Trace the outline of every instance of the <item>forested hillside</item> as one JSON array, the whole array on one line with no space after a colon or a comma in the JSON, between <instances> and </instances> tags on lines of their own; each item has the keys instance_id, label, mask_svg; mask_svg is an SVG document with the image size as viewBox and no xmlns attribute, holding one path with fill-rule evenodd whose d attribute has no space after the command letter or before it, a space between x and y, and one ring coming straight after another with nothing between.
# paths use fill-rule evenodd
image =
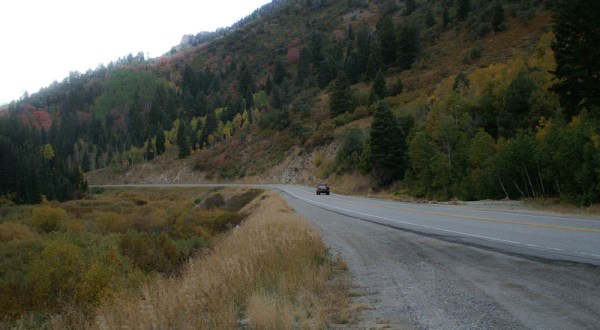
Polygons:
<instances>
[{"instance_id":1,"label":"forested hillside","mask_svg":"<svg viewBox=\"0 0 600 330\"><path fill-rule=\"evenodd\" d=\"M584 1L458 0L347 0L290 0L273 2L231 28L209 36L202 34L188 38L188 45L156 59L129 55L112 64L82 73L75 72L63 80L10 104L7 114L1 118L2 173L16 173L1 180L0 193L18 202L38 202L41 194L58 199L76 197L84 185L77 173L102 170L109 175L123 173L136 164L177 158L193 160L193 171L203 172L208 179L218 181L260 177L294 157L305 158L311 177L297 180L323 180L343 176L367 178L371 189L394 186L397 193L428 199L555 198L584 205L600 200L600 127L598 119L598 4ZM69 187L64 193L50 192L46 167ZM35 181L23 183L31 166L37 169ZM25 159L14 168L13 153Z\"/></svg>"}]
</instances>

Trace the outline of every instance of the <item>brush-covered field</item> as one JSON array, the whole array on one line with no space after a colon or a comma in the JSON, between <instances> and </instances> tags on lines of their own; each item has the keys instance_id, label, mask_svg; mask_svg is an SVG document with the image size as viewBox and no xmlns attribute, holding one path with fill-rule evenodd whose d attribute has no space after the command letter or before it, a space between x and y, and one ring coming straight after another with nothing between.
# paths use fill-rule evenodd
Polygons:
<instances>
[{"instance_id":1,"label":"brush-covered field","mask_svg":"<svg viewBox=\"0 0 600 330\"><path fill-rule=\"evenodd\" d=\"M17 206L6 203L0 204L0 310L3 328L180 328L322 328L332 324L352 322L348 284L343 280L344 262L329 255L318 233L299 217L275 194L258 190L230 188L94 188L90 199L61 203L44 203L38 206Z\"/></svg>"}]
</instances>

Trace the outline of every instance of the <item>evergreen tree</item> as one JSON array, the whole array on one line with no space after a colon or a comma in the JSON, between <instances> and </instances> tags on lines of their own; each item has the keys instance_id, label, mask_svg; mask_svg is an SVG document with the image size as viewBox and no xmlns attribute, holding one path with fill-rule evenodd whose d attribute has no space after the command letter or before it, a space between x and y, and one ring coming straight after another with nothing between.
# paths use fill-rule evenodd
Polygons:
<instances>
[{"instance_id":1,"label":"evergreen tree","mask_svg":"<svg viewBox=\"0 0 600 330\"><path fill-rule=\"evenodd\" d=\"M443 8L442 19L442 23L444 28L446 28L450 22L450 17L449 12L447 6L444 6Z\"/></svg>"},{"instance_id":2,"label":"evergreen tree","mask_svg":"<svg viewBox=\"0 0 600 330\"><path fill-rule=\"evenodd\" d=\"M458 2L458 6L457 10L456 15L457 20L462 21L463 21L468 17L469 13L471 10L471 0L457 0Z\"/></svg>"},{"instance_id":3,"label":"evergreen tree","mask_svg":"<svg viewBox=\"0 0 600 330\"><path fill-rule=\"evenodd\" d=\"M183 109L186 118L190 118L194 116L195 110L195 98L189 88L186 86L183 91L183 105L184 109Z\"/></svg>"},{"instance_id":4,"label":"evergreen tree","mask_svg":"<svg viewBox=\"0 0 600 330\"><path fill-rule=\"evenodd\" d=\"M410 68L417 58L420 51L420 38L418 29L414 25L408 24L404 24L400 29L398 37L398 43L399 55L398 53L399 64L402 69L406 69Z\"/></svg>"},{"instance_id":5,"label":"evergreen tree","mask_svg":"<svg viewBox=\"0 0 600 330\"><path fill-rule=\"evenodd\" d=\"M166 150L166 146L165 145L166 139L164 133L164 132L161 128L160 130L159 128L158 133L156 136L156 154L159 155L163 154Z\"/></svg>"},{"instance_id":6,"label":"evergreen tree","mask_svg":"<svg viewBox=\"0 0 600 330\"><path fill-rule=\"evenodd\" d=\"M311 57L311 61L313 68L318 69L321 64L324 60L323 49L322 37L320 33L315 31L311 33L309 41L309 50Z\"/></svg>"},{"instance_id":7,"label":"evergreen tree","mask_svg":"<svg viewBox=\"0 0 600 330\"><path fill-rule=\"evenodd\" d=\"M470 86L470 81L467 75L464 71L460 71L457 75L454 81L453 87L453 91L454 91L462 95L466 94Z\"/></svg>"},{"instance_id":8,"label":"evergreen tree","mask_svg":"<svg viewBox=\"0 0 600 330\"><path fill-rule=\"evenodd\" d=\"M358 76L366 72L371 51L371 43L372 37L370 32L366 26L363 26L358 32L356 38L356 46L357 66Z\"/></svg>"},{"instance_id":9,"label":"evergreen tree","mask_svg":"<svg viewBox=\"0 0 600 330\"><path fill-rule=\"evenodd\" d=\"M149 161L154 159L155 155L155 150L153 142L151 138L149 138L147 142L145 153L145 159Z\"/></svg>"},{"instance_id":10,"label":"evergreen tree","mask_svg":"<svg viewBox=\"0 0 600 330\"><path fill-rule=\"evenodd\" d=\"M238 91L242 97L246 100L246 108L250 110L253 106L252 94L255 88L255 84L254 79L250 70L248 66L243 62L240 75L238 80Z\"/></svg>"},{"instance_id":11,"label":"evergreen tree","mask_svg":"<svg viewBox=\"0 0 600 330\"><path fill-rule=\"evenodd\" d=\"M90 157L88 152L84 151L83 153L81 165L81 170L84 172L89 172L91 169L91 164Z\"/></svg>"},{"instance_id":12,"label":"evergreen tree","mask_svg":"<svg viewBox=\"0 0 600 330\"><path fill-rule=\"evenodd\" d=\"M194 117L200 117L205 116L208 110L207 106L208 102L207 98L203 90L199 91L195 98L194 107L195 111L193 114Z\"/></svg>"},{"instance_id":13,"label":"evergreen tree","mask_svg":"<svg viewBox=\"0 0 600 330\"><path fill-rule=\"evenodd\" d=\"M283 91L279 85L274 85L271 91L270 98L269 102L272 108L280 110L283 109L284 105L284 95Z\"/></svg>"},{"instance_id":14,"label":"evergreen tree","mask_svg":"<svg viewBox=\"0 0 600 330\"><path fill-rule=\"evenodd\" d=\"M373 117L373 122L371 128L371 161L374 174L380 185L386 186L397 180L403 179L406 163L406 145L405 136L399 124L397 119L391 111L388 105L381 101Z\"/></svg>"},{"instance_id":15,"label":"evergreen tree","mask_svg":"<svg viewBox=\"0 0 600 330\"><path fill-rule=\"evenodd\" d=\"M287 76L287 74L283 61L280 59L278 59L275 64L275 65L273 73L273 80L274 84L278 85L282 85L283 81Z\"/></svg>"},{"instance_id":16,"label":"evergreen tree","mask_svg":"<svg viewBox=\"0 0 600 330\"><path fill-rule=\"evenodd\" d=\"M506 18L504 8L502 4L501 0L498 0L495 4L493 8L492 17L492 22L491 22L493 30L497 32L502 31L506 29Z\"/></svg>"},{"instance_id":17,"label":"evergreen tree","mask_svg":"<svg viewBox=\"0 0 600 330\"><path fill-rule=\"evenodd\" d=\"M410 160L410 166L409 170L406 174L406 179L410 186L411 192L416 196L420 198L431 198L433 187L433 175L432 167L434 151L436 147L428 131L422 127L420 127L411 134L411 139L409 144L407 153Z\"/></svg>"},{"instance_id":18,"label":"evergreen tree","mask_svg":"<svg viewBox=\"0 0 600 330\"><path fill-rule=\"evenodd\" d=\"M307 81L310 77L311 73L310 62L310 55L309 51L306 47L300 48L299 58L297 68L296 87L300 88L305 87Z\"/></svg>"},{"instance_id":19,"label":"evergreen tree","mask_svg":"<svg viewBox=\"0 0 600 330\"><path fill-rule=\"evenodd\" d=\"M329 57L323 61L319 67L318 72L317 81L318 79L318 86L321 88L325 88L330 82L336 78L337 74L337 67L334 58Z\"/></svg>"},{"instance_id":20,"label":"evergreen tree","mask_svg":"<svg viewBox=\"0 0 600 330\"><path fill-rule=\"evenodd\" d=\"M199 87L196 74L195 73L189 64L186 64L183 71L182 80L182 88L184 91L187 87L190 92L192 96L192 97L196 95L199 89Z\"/></svg>"},{"instance_id":21,"label":"evergreen tree","mask_svg":"<svg viewBox=\"0 0 600 330\"><path fill-rule=\"evenodd\" d=\"M555 40L552 46L556 59L556 69L554 73L558 81L552 88L558 95L568 115L576 115L581 109L586 108L593 111L596 117L600 116L600 80L600 29L600 2L585 0L558 0L555 4L553 13Z\"/></svg>"},{"instance_id":22,"label":"evergreen tree","mask_svg":"<svg viewBox=\"0 0 600 330\"><path fill-rule=\"evenodd\" d=\"M163 107L166 101L166 93L164 88L157 88L152 101L148 115L148 125L160 125L162 122L163 116L161 107Z\"/></svg>"},{"instance_id":23,"label":"evergreen tree","mask_svg":"<svg viewBox=\"0 0 600 330\"><path fill-rule=\"evenodd\" d=\"M356 52L352 52L346 57L346 62L344 66L344 70L347 76L351 83L352 84L354 84L358 82L360 73L358 62L358 57Z\"/></svg>"},{"instance_id":24,"label":"evergreen tree","mask_svg":"<svg viewBox=\"0 0 600 330\"><path fill-rule=\"evenodd\" d=\"M333 84L333 90L330 99L329 104L329 108L331 117L335 117L346 112L351 112L354 110L353 106L352 95L350 87L350 83L344 72L339 72L338 75Z\"/></svg>"},{"instance_id":25,"label":"evergreen tree","mask_svg":"<svg viewBox=\"0 0 600 330\"><path fill-rule=\"evenodd\" d=\"M505 137L511 137L516 133L517 129L533 128L539 118L529 119L530 112L532 104L531 97L536 88L535 82L531 77L528 69L523 69L509 85L506 89L504 97L504 106L497 119L499 133ZM533 127L527 127L531 125Z\"/></svg>"},{"instance_id":26,"label":"evergreen tree","mask_svg":"<svg viewBox=\"0 0 600 330\"><path fill-rule=\"evenodd\" d=\"M184 119L180 119L180 124L178 129L176 141L177 141L178 149L178 157L181 159L185 158L191 154L190 142L188 137L186 124Z\"/></svg>"},{"instance_id":27,"label":"evergreen tree","mask_svg":"<svg viewBox=\"0 0 600 330\"><path fill-rule=\"evenodd\" d=\"M206 143L207 143L209 135L213 134L216 129L217 129L218 125L214 111L208 111L206 118L206 121L202 130L201 129L201 134L198 140L198 142L201 147Z\"/></svg>"},{"instance_id":28,"label":"evergreen tree","mask_svg":"<svg viewBox=\"0 0 600 330\"><path fill-rule=\"evenodd\" d=\"M393 64L396 60L397 44L395 29L391 14L386 16L381 18L381 19L377 26L377 33L379 37L381 50L381 56L384 64L389 65Z\"/></svg>"},{"instance_id":29,"label":"evergreen tree","mask_svg":"<svg viewBox=\"0 0 600 330\"><path fill-rule=\"evenodd\" d=\"M367 79L370 80L374 80L377 74L382 68L383 64L383 60L381 54L381 48L379 43L378 38L372 38L370 47L368 60L366 69Z\"/></svg>"},{"instance_id":30,"label":"evergreen tree","mask_svg":"<svg viewBox=\"0 0 600 330\"><path fill-rule=\"evenodd\" d=\"M426 12L425 19L425 23L427 28L434 26L436 23L436 21L432 10L430 9L432 8L428 8Z\"/></svg>"},{"instance_id":31,"label":"evergreen tree","mask_svg":"<svg viewBox=\"0 0 600 330\"><path fill-rule=\"evenodd\" d=\"M373 84L372 89L372 93L375 99L372 101L379 100L383 100L387 95L387 88L385 79L383 74L380 70L376 76L376 78Z\"/></svg>"},{"instance_id":32,"label":"evergreen tree","mask_svg":"<svg viewBox=\"0 0 600 330\"><path fill-rule=\"evenodd\" d=\"M403 13L404 16L408 16L412 14L417 8L417 5L415 0L406 0L405 3L405 9Z\"/></svg>"}]
</instances>

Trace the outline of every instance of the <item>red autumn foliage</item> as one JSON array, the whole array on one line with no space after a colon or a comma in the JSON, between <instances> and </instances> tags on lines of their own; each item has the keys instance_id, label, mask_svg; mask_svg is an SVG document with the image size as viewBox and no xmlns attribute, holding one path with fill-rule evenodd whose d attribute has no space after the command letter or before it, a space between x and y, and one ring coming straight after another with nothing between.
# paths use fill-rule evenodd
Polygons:
<instances>
[{"instance_id":1,"label":"red autumn foliage","mask_svg":"<svg viewBox=\"0 0 600 330\"><path fill-rule=\"evenodd\" d=\"M52 118L50 114L46 108L38 109L34 106L30 104L23 104L21 107L23 110L21 117L24 124L28 125L32 125L39 130L43 128L47 132L52 125Z\"/></svg>"},{"instance_id":2,"label":"red autumn foliage","mask_svg":"<svg viewBox=\"0 0 600 330\"><path fill-rule=\"evenodd\" d=\"M298 63L300 54L300 47L298 46L294 46L296 47L288 48L287 57L287 59L290 64L293 64Z\"/></svg>"}]
</instances>

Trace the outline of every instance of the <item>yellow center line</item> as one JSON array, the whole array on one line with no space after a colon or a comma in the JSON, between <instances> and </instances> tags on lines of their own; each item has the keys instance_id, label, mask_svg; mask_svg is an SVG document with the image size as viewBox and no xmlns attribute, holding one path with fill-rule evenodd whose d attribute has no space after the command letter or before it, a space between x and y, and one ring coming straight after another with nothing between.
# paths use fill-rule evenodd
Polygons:
<instances>
[{"instance_id":1,"label":"yellow center line","mask_svg":"<svg viewBox=\"0 0 600 330\"><path fill-rule=\"evenodd\" d=\"M363 205L375 205L379 207L401 211L405 211L424 214L443 216L449 217L483 221L503 223L527 226L543 228L549 228L585 232L600 233L600 229L574 227L540 223L532 223L519 221L499 219L454 214L443 212L429 211L407 208L397 207L377 204L365 202L351 201L334 197L329 197L329 199L334 199L348 203Z\"/></svg>"}]
</instances>

